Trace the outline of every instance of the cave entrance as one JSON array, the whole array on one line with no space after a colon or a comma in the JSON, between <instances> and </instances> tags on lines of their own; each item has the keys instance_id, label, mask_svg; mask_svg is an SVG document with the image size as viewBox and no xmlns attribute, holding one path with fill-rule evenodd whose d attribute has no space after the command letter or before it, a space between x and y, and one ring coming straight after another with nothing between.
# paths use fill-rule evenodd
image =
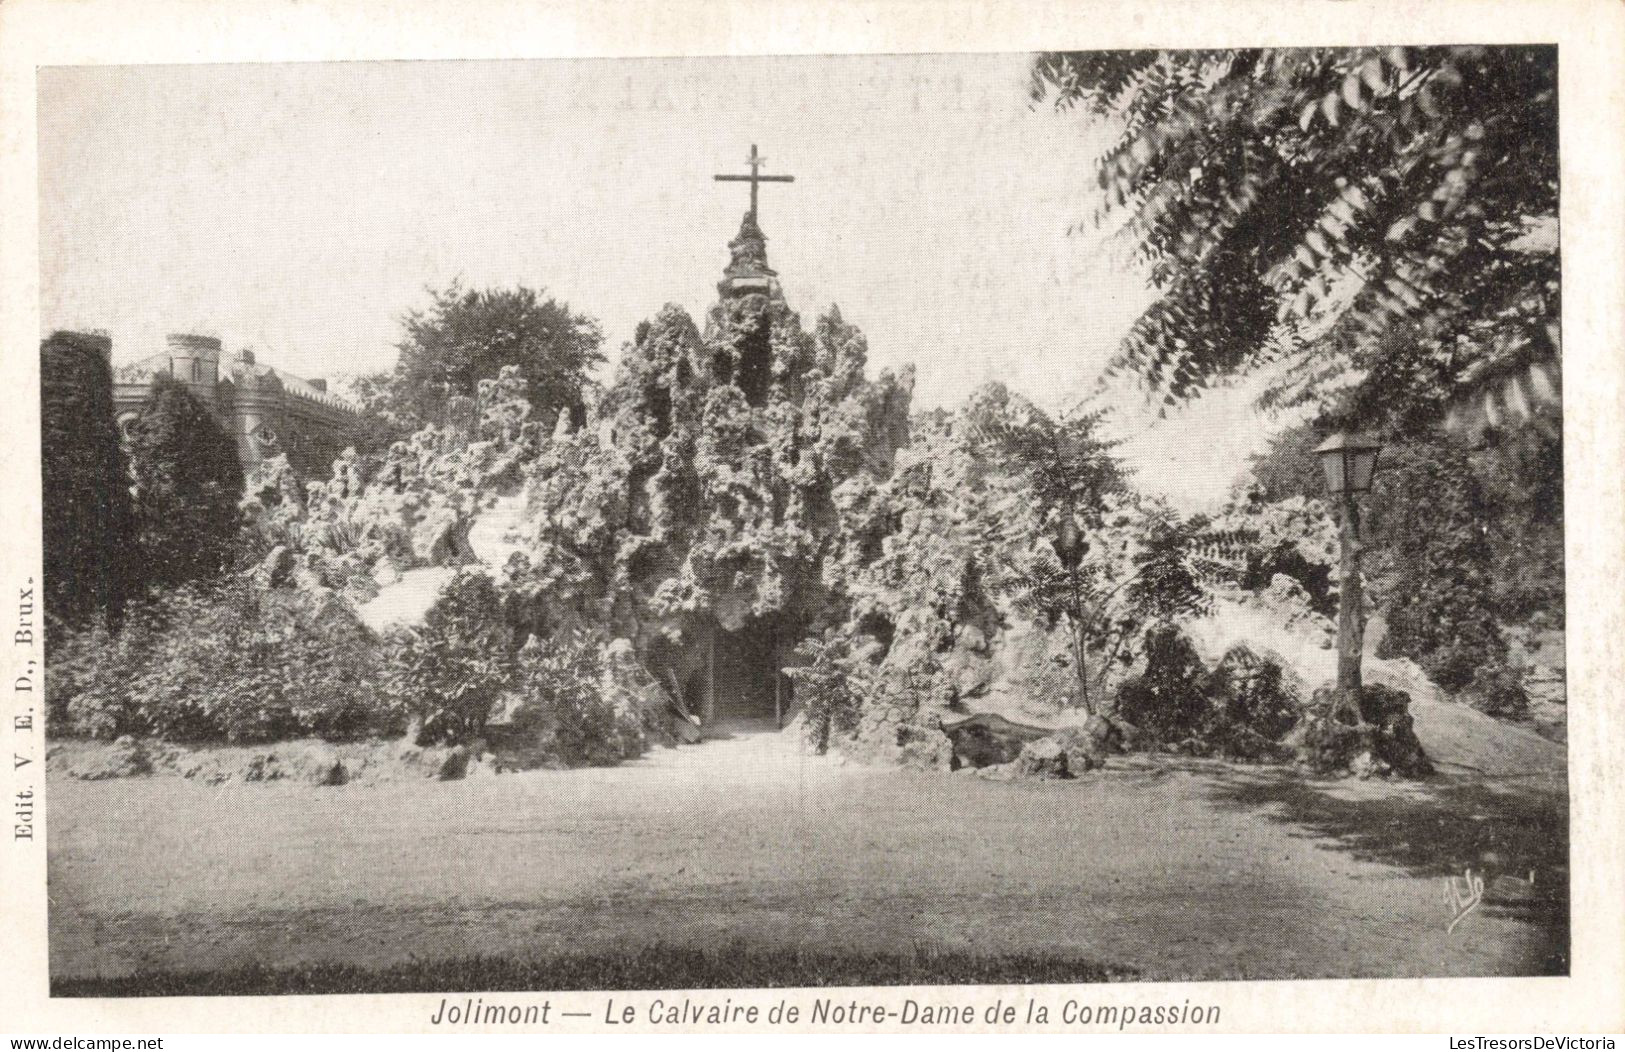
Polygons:
<instances>
[{"instance_id":1,"label":"cave entrance","mask_svg":"<svg viewBox=\"0 0 1625 1052\"><path fill-rule=\"evenodd\" d=\"M709 650L709 685L703 711L705 724L770 722L775 727L782 727L791 712L792 682L783 672L788 636L770 622L753 622L738 631L728 631L717 626L711 636Z\"/></svg>"}]
</instances>

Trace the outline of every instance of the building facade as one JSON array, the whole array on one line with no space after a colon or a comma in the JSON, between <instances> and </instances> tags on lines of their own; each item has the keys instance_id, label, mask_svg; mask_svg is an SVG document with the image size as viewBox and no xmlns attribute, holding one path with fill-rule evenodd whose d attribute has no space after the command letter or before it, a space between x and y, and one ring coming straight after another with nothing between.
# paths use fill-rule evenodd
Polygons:
<instances>
[{"instance_id":1,"label":"building facade","mask_svg":"<svg viewBox=\"0 0 1625 1052\"><path fill-rule=\"evenodd\" d=\"M327 391L325 379L306 380L257 361L253 350L242 348L225 360L219 338L193 334L170 334L165 351L112 369L114 410L121 429L138 417L156 376L167 373L186 385L190 393L207 407L235 445L245 471L276 455L284 455L301 474L326 474L333 461L351 441L358 420L351 404ZM92 337L110 361L112 350L111 340L100 335Z\"/></svg>"}]
</instances>

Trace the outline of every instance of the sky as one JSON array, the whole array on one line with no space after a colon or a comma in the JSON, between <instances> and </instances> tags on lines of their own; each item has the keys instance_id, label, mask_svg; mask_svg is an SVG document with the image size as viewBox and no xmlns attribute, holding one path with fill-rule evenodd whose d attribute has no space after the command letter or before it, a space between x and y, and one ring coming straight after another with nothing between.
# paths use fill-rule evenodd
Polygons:
<instances>
[{"instance_id":1,"label":"sky","mask_svg":"<svg viewBox=\"0 0 1625 1052\"><path fill-rule=\"evenodd\" d=\"M122 362L161 350L166 331L209 332L299 376L317 377L390 368L403 315L445 284L538 287L600 321L611 359L641 321L673 301L703 321L749 197L745 184L713 182L713 173L743 173L751 143L767 158L765 174L793 174L795 183L762 186L760 220L787 297L807 326L832 302L869 337L871 371L916 364L916 407L954 406L979 385L997 379L1054 411L1085 392L1151 294L1125 246L1092 230L1093 160L1112 132L1086 116L1027 104L1028 55L404 62L53 68L39 71L42 329L106 329ZM1241 391L1215 395L1162 422L1134 395L1120 395L1117 425L1142 485L1192 509L1220 499L1263 431Z\"/></svg>"}]
</instances>

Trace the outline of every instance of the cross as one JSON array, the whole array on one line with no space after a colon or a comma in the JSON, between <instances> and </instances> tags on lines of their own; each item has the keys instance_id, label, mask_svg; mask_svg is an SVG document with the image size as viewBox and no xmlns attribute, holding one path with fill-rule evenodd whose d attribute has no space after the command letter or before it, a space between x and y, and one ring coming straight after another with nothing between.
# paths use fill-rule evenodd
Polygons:
<instances>
[{"instance_id":1,"label":"cross","mask_svg":"<svg viewBox=\"0 0 1625 1052\"><path fill-rule=\"evenodd\" d=\"M718 174L714 176L715 181L748 181L751 185L750 214L754 220L757 214L758 194L758 183L763 182L793 182L795 177L787 175L775 176L759 174L759 169L765 162L766 158L759 156L756 145L752 143L750 156L746 159L751 169L751 175L736 175Z\"/></svg>"}]
</instances>

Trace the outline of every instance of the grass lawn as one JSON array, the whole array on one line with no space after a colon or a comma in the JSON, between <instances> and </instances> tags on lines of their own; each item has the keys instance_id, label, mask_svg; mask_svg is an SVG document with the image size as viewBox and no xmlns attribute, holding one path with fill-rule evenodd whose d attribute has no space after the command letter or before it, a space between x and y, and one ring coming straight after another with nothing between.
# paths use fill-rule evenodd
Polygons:
<instances>
[{"instance_id":1,"label":"grass lawn","mask_svg":"<svg viewBox=\"0 0 1625 1052\"><path fill-rule=\"evenodd\" d=\"M849 984L1564 974L1568 968L1566 803L1560 793L1459 775L1424 783L1314 782L1291 770L1158 758L1116 758L1108 769L1074 781L997 784L976 777L850 766L801 754L784 736L754 735L659 752L620 768L320 788L279 783L208 786L169 776L86 782L53 777L49 800L50 956L54 990L62 995L496 989L605 989ZM1548 900L1520 917L1482 910L1448 934L1441 878L1469 865L1520 874L1535 868Z\"/></svg>"}]
</instances>

